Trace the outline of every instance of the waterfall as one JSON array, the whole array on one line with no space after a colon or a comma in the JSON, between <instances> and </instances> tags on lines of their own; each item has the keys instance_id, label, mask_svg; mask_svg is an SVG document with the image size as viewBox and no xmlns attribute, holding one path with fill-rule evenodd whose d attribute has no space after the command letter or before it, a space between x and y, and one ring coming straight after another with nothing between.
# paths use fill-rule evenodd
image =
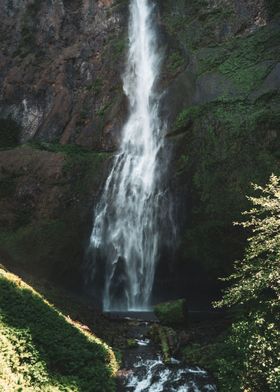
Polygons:
<instances>
[{"instance_id":1,"label":"waterfall","mask_svg":"<svg viewBox=\"0 0 280 392\"><path fill-rule=\"evenodd\" d=\"M130 9L129 36L129 46L126 70L123 79L123 88L129 102L129 115L122 131L122 139L119 151L115 156L111 171L108 177L101 197L96 209L93 228L90 240L90 250L93 260L93 274L96 269L98 258L103 266L105 278L103 293L103 310L149 310L157 260L160 236L160 205L162 196L161 183L161 177L162 169L159 164L159 153L162 149L164 136L158 113L158 103L159 99L155 91L155 85L158 78L160 66L160 59L153 19L154 15L154 7L150 0L131 0Z\"/></svg>"}]
</instances>

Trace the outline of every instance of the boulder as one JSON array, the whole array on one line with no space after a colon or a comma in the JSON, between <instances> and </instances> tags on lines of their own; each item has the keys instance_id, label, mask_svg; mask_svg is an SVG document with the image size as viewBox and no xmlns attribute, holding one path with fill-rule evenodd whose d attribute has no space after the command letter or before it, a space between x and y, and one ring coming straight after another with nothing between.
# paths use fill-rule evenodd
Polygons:
<instances>
[{"instance_id":1,"label":"boulder","mask_svg":"<svg viewBox=\"0 0 280 392\"><path fill-rule=\"evenodd\" d=\"M154 311L160 322L164 325L179 325L186 324L187 322L187 307L186 300L184 299L179 299L177 300L171 301L159 304L155 306Z\"/></svg>"}]
</instances>

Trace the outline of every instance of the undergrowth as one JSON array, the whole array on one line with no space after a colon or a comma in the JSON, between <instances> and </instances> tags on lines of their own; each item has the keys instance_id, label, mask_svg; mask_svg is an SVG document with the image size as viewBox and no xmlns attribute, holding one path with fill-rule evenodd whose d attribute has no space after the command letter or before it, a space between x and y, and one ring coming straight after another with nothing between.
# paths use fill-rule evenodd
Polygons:
<instances>
[{"instance_id":1,"label":"undergrowth","mask_svg":"<svg viewBox=\"0 0 280 392\"><path fill-rule=\"evenodd\" d=\"M75 391L110 392L115 390L113 375L117 369L116 359L111 349L104 343L93 335L87 332L60 313L39 294L17 277L0 269L0 391L6 392L13 391Z\"/></svg>"}]
</instances>

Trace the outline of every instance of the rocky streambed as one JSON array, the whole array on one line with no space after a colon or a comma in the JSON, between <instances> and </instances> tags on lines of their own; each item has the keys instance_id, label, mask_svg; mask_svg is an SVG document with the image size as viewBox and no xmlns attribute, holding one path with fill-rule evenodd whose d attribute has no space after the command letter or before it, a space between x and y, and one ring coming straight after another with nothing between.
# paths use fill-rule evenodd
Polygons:
<instances>
[{"instance_id":1,"label":"rocky streambed","mask_svg":"<svg viewBox=\"0 0 280 392\"><path fill-rule=\"evenodd\" d=\"M111 317L117 317L124 318L130 325L128 337L128 343L127 347L122 354L122 369L118 371L117 382L117 392L199 392L218 391L213 378L207 371L197 366L191 366L177 358L166 358L166 354L165 350L157 340L155 332L160 333L160 327L158 321L152 313L142 314L138 316L129 314L127 316L123 314L119 315L111 315Z\"/></svg>"}]
</instances>

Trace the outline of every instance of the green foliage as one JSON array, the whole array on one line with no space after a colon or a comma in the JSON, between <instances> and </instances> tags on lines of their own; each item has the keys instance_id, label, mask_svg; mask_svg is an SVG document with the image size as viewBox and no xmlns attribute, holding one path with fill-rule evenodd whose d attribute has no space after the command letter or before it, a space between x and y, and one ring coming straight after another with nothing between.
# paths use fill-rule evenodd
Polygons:
<instances>
[{"instance_id":1,"label":"green foliage","mask_svg":"<svg viewBox=\"0 0 280 392\"><path fill-rule=\"evenodd\" d=\"M186 301L183 299L179 299L181 300L177 300L164 303L156 305L154 309L155 314L163 325L185 324L186 320Z\"/></svg>"},{"instance_id":2,"label":"green foliage","mask_svg":"<svg viewBox=\"0 0 280 392\"><path fill-rule=\"evenodd\" d=\"M94 336L84 331L60 313L37 293L15 276L0 269L0 390L7 391L79 391L85 391L107 392L115 390L113 375L117 368L116 360L111 349Z\"/></svg>"},{"instance_id":3,"label":"green foliage","mask_svg":"<svg viewBox=\"0 0 280 392\"><path fill-rule=\"evenodd\" d=\"M257 87L260 82L264 79L271 70L274 65L270 60L278 55L275 46L279 40L279 31L273 27L269 28L264 27L254 34L247 37L237 38L231 40L227 47L228 58L218 67L218 70L232 79L241 90L246 93Z\"/></svg>"},{"instance_id":4,"label":"green foliage","mask_svg":"<svg viewBox=\"0 0 280 392\"><path fill-rule=\"evenodd\" d=\"M175 129L178 129L186 126L188 122L193 120L194 119L199 115L201 111L201 107L199 106L192 106L188 108L183 110L177 117L177 118L175 122Z\"/></svg>"},{"instance_id":5,"label":"green foliage","mask_svg":"<svg viewBox=\"0 0 280 392\"><path fill-rule=\"evenodd\" d=\"M222 335L213 343L207 345L195 344L186 347L183 351L183 357L189 363L198 364L209 370L217 380L218 388L219 392L238 392L242 391L255 392L278 392L280 384L279 354L280 344L280 334L276 324L270 321L267 313L257 312L251 314L245 319L235 322L226 335Z\"/></svg>"},{"instance_id":6,"label":"green foliage","mask_svg":"<svg viewBox=\"0 0 280 392\"><path fill-rule=\"evenodd\" d=\"M280 357L280 332L279 328L280 322L280 269L279 264L280 250L280 180L277 176L272 175L267 185L263 187L253 184L255 190L259 193L256 197L247 197L253 206L250 210L243 213L247 220L238 224L251 232L243 261L236 262L234 272L227 280L233 283L226 291L222 300L216 306L239 306L240 317L233 325L228 344L232 346L236 351L241 364L239 375L241 389L254 392L268 391L275 392L280 391L280 369L279 365ZM236 364L225 358L225 363L228 369L222 377L225 381Z\"/></svg>"},{"instance_id":7,"label":"green foliage","mask_svg":"<svg viewBox=\"0 0 280 392\"><path fill-rule=\"evenodd\" d=\"M179 71L181 70L185 62L185 60L184 58L179 51L173 51L169 56L167 62L167 70L173 75L174 75Z\"/></svg>"},{"instance_id":8,"label":"green foliage","mask_svg":"<svg viewBox=\"0 0 280 392\"><path fill-rule=\"evenodd\" d=\"M178 343L177 334L175 330L169 327L163 326L160 324L153 324L150 328L149 332L149 336L152 338L153 342L156 342L159 346L160 347L164 362L168 364L171 360L172 355L175 347L178 347Z\"/></svg>"},{"instance_id":9,"label":"green foliage","mask_svg":"<svg viewBox=\"0 0 280 392\"><path fill-rule=\"evenodd\" d=\"M243 260L235 263L235 271L227 280L232 281L233 285L226 291L223 299L219 305L233 306L232 305L249 303L257 301L258 306L261 304L268 306L272 311L278 300L280 300L280 284L279 286L280 274L279 262L280 254L280 178L272 174L269 183L263 187L253 184L254 189L261 195L247 198L254 207L242 214L249 218L243 222L235 224L250 230L252 234L248 239L248 245Z\"/></svg>"},{"instance_id":10,"label":"green foliage","mask_svg":"<svg viewBox=\"0 0 280 392\"><path fill-rule=\"evenodd\" d=\"M242 367L240 355L235 346L233 346L227 334L222 334L217 338L215 342L208 344L199 344L197 343L186 346L183 350L182 354L185 361L192 364L201 366L207 369L212 373L216 380L218 385L218 390L221 392L240 392L240 379L241 367Z\"/></svg>"},{"instance_id":11,"label":"green foliage","mask_svg":"<svg viewBox=\"0 0 280 392\"><path fill-rule=\"evenodd\" d=\"M8 148L12 148L19 144L20 134L20 128L16 122L9 117L6 119L0 119L0 149Z\"/></svg>"},{"instance_id":12,"label":"green foliage","mask_svg":"<svg viewBox=\"0 0 280 392\"><path fill-rule=\"evenodd\" d=\"M179 115L176 124L176 129L180 134L180 151L176 163L176 176L180 177L180 181L186 181L186 178L192 179L191 194L193 206L191 218L183 241L185 260L194 260L215 275L230 274L233 260L242 256L245 235L237 228L232 226L232 221L240 219L240 211L249 207L245 195L249 190L248 184L253 181L262 183L272 171L279 172L279 157L280 140L278 130L280 122L279 108L279 96L271 94L263 96L253 103L246 99L230 99L221 97L214 102L188 108ZM224 247L218 246L222 240Z\"/></svg>"},{"instance_id":13,"label":"green foliage","mask_svg":"<svg viewBox=\"0 0 280 392\"><path fill-rule=\"evenodd\" d=\"M105 48L104 56L111 59L111 61L117 61L121 59L124 55L127 49L128 43L128 39L127 34L122 33L118 36L114 35L108 36L108 43Z\"/></svg>"},{"instance_id":14,"label":"green foliage","mask_svg":"<svg viewBox=\"0 0 280 392\"><path fill-rule=\"evenodd\" d=\"M84 249L82 245L87 235L87 219L90 215L86 212L91 204L92 193L99 187L104 174L105 161L111 157L111 153L98 153L84 149L75 145L62 145L58 143L36 143L21 147L13 153L20 155L22 149L26 149L26 153L19 166L6 171L4 166L0 174L0 195L2 206L11 203L10 212L5 221L5 215L2 216L2 226L0 232L0 249L10 261L21 268L38 275L47 277L51 275L53 279L66 281L65 275L67 271L69 281L75 274L75 280ZM23 169L29 166L29 156L32 164L32 159L40 158L40 152L32 150L38 149L58 154L58 158L53 154L42 153L42 159L48 159L48 155L53 156L61 162L59 178L50 178L43 176L38 183L44 182L43 187L48 192L53 189L60 197L48 201L42 205L42 201L36 192L33 197L14 198L19 192L28 172ZM30 183L36 183L38 173L36 169L30 172ZM34 210L34 204L39 203Z\"/></svg>"},{"instance_id":15,"label":"green foliage","mask_svg":"<svg viewBox=\"0 0 280 392\"><path fill-rule=\"evenodd\" d=\"M86 180L91 176L91 182L98 171L99 165L107 159L110 155L110 153L96 152L86 149L75 144L67 144L63 145L59 143L35 142L31 142L30 146L37 149L58 153L63 153L66 159L64 169L65 174L71 173L74 175L78 175L79 182L75 183L75 187L79 188L81 186L81 191L83 190L85 185L84 182L85 177L87 177Z\"/></svg>"},{"instance_id":16,"label":"green foliage","mask_svg":"<svg viewBox=\"0 0 280 392\"><path fill-rule=\"evenodd\" d=\"M138 347L138 345L135 339L129 338L131 339L127 339L127 347L130 348L134 348Z\"/></svg>"},{"instance_id":17,"label":"green foliage","mask_svg":"<svg viewBox=\"0 0 280 392\"><path fill-rule=\"evenodd\" d=\"M198 73L217 72L221 73L234 83L235 87L239 90L239 95L245 95L257 88L269 73L275 64L273 60L278 58L277 42L279 42L279 29L272 26L266 26L261 28L253 34L246 36L232 38L228 41L222 44L200 49L195 53L198 61Z\"/></svg>"},{"instance_id":18,"label":"green foliage","mask_svg":"<svg viewBox=\"0 0 280 392\"><path fill-rule=\"evenodd\" d=\"M191 2L181 1L177 1L175 2L170 0L163 3L163 20L169 34L175 36L177 42L184 48L195 50L199 47L209 46L214 44L220 40L216 32L217 25L222 21L229 24L231 22L233 11L230 7L209 7L207 0L196 0Z\"/></svg>"},{"instance_id":19,"label":"green foliage","mask_svg":"<svg viewBox=\"0 0 280 392\"><path fill-rule=\"evenodd\" d=\"M65 223L59 220L42 220L16 229L17 230L6 230L2 229L0 233L0 243L1 249L6 251L18 265L24 265L25 268L32 268L32 264L36 263L37 267L39 267L41 272L46 273L45 269L51 270L52 265L57 262L58 259L63 258L63 255L66 250L64 242L60 240L60 235L62 232L67 236ZM57 256L54 258L54 251ZM41 263L38 265L38 260Z\"/></svg>"}]
</instances>

